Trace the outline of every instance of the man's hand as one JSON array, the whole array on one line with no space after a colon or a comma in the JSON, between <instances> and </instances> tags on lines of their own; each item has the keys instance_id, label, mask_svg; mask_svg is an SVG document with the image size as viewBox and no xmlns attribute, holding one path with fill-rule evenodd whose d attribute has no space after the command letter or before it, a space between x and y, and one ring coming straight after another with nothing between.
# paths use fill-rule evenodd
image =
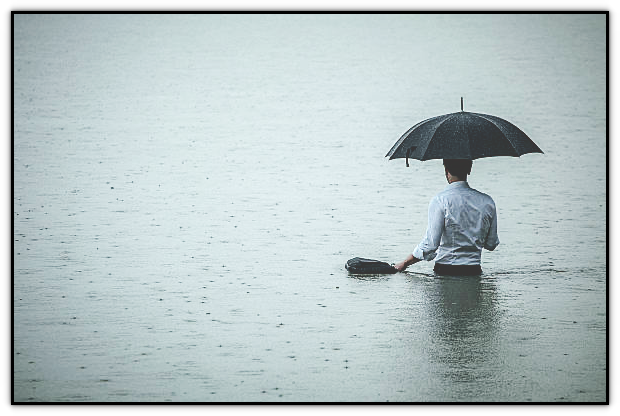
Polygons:
<instances>
[{"instance_id":1,"label":"man's hand","mask_svg":"<svg viewBox=\"0 0 620 416\"><path fill-rule=\"evenodd\" d=\"M422 260L420 259L419 259L410 254L405 260L401 262L394 265L394 268L401 272L403 271L409 266Z\"/></svg>"},{"instance_id":2,"label":"man's hand","mask_svg":"<svg viewBox=\"0 0 620 416\"><path fill-rule=\"evenodd\" d=\"M405 261L403 261L394 265L394 268L400 272L404 271L408 266L407 266Z\"/></svg>"}]
</instances>

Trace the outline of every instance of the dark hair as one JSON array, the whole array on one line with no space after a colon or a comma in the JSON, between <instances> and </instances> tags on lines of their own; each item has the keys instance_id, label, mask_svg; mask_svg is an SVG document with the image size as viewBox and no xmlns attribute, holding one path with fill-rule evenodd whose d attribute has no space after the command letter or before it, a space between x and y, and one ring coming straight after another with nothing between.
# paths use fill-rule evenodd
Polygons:
<instances>
[{"instance_id":1,"label":"dark hair","mask_svg":"<svg viewBox=\"0 0 620 416\"><path fill-rule=\"evenodd\" d=\"M472 160L462 159L444 159L443 164L450 174L464 179L467 175L471 173Z\"/></svg>"}]
</instances>

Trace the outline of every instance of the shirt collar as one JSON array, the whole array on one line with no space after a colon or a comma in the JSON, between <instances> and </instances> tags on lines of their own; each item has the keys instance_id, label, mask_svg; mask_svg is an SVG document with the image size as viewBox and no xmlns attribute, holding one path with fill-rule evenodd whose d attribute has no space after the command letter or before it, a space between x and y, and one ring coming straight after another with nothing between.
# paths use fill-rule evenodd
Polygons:
<instances>
[{"instance_id":1,"label":"shirt collar","mask_svg":"<svg viewBox=\"0 0 620 416\"><path fill-rule=\"evenodd\" d=\"M469 188L467 181L457 181L455 182L451 182L453 183L447 185L445 189L464 188Z\"/></svg>"}]
</instances>

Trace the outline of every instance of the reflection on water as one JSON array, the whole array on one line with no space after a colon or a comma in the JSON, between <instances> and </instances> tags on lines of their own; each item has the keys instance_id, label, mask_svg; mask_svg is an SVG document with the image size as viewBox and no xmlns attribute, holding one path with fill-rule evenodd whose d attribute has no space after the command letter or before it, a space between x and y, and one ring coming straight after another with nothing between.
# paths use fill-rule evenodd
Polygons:
<instances>
[{"instance_id":1,"label":"reflection on water","mask_svg":"<svg viewBox=\"0 0 620 416\"><path fill-rule=\"evenodd\" d=\"M443 377L455 382L468 382L485 376L479 369L487 369L486 376L490 375L497 362L498 352L498 334L500 318L496 295L496 287L493 281L479 277L442 277L434 278L433 284L424 286L427 301L425 310L430 324L428 337L433 347L428 349L430 359L438 369L443 369Z\"/></svg>"}]
</instances>

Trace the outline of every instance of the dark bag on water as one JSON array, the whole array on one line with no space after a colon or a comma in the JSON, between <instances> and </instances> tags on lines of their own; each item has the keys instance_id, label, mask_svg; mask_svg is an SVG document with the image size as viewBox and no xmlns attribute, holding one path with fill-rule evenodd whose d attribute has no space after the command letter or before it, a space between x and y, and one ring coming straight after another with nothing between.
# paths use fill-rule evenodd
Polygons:
<instances>
[{"instance_id":1,"label":"dark bag on water","mask_svg":"<svg viewBox=\"0 0 620 416\"><path fill-rule=\"evenodd\" d=\"M350 273L357 274L392 274L398 272L393 266L385 262L375 260L356 257L351 259L346 262L345 267Z\"/></svg>"}]
</instances>

